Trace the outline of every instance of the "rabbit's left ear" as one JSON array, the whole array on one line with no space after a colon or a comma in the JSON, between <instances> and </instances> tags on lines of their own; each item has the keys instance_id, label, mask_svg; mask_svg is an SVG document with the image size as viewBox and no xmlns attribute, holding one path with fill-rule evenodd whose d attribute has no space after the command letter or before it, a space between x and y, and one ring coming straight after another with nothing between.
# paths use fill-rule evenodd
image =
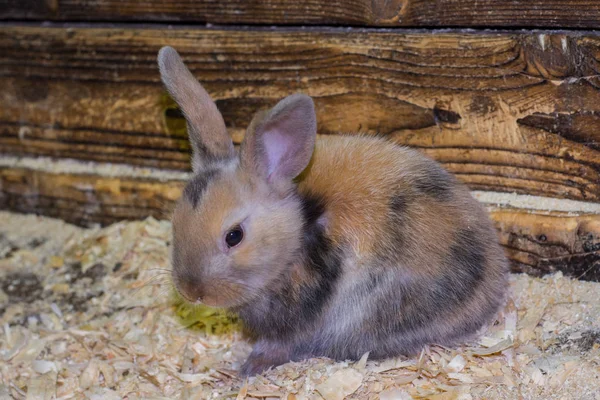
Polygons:
<instances>
[{"instance_id":1,"label":"rabbit's left ear","mask_svg":"<svg viewBox=\"0 0 600 400\"><path fill-rule=\"evenodd\" d=\"M193 152L192 164L194 171L210 168L212 164L233 158L235 154L232 140L228 133L223 119L215 104L207 92L186 67L179 55L173 48L166 46L161 49L158 56L158 61L161 77L167 89L182 110L187 120L189 137Z\"/></svg>"},{"instance_id":2,"label":"rabbit's left ear","mask_svg":"<svg viewBox=\"0 0 600 400\"><path fill-rule=\"evenodd\" d=\"M290 181L300 174L309 164L314 148L317 128L314 104L310 97L302 94L294 94L283 99L270 111L257 114L248 129L240 153L241 164L269 182L282 181Z\"/></svg>"}]
</instances>

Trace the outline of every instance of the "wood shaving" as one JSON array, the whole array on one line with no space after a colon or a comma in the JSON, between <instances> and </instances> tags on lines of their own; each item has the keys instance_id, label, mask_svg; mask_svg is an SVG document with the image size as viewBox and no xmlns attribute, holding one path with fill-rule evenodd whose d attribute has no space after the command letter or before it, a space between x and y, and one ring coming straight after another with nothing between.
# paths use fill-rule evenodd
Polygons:
<instances>
[{"instance_id":1,"label":"wood shaving","mask_svg":"<svg viewBox=\"0 0 600 400\"><path fill-rule=\"evenodd\" d=\"M518 275L511 275L511 296L496 322L483 331L479 338L456 348L428 347L419 356L373 361L366 356L355 362L337 362L321 358L286 364L247 380L238 378L237 371L251 349L234 317L213 309L187 307L175 297L169 283L169 263L170 223L150 218L144 221L118 223L104 228L82 229L54 219L0 212L0 287L0 397L22 399L287 399L292 400L315 399L492 399L523 398L532 399L597 398L600 380L600 283L576 281L557 274L540 278Z\"/></svg>"},{"instance_id":2,"label":"wood shaving","mask_svg":"<svg viewBox=\"0 0 600 400\"><path fill-rule=\"evenodd\" d=\"M342 400L357 390L361 385L363 379L363 375L354 369L348 368L336 372L325 381L316 387L317 390L325 400Z\"/></svg>"}]
</instances>

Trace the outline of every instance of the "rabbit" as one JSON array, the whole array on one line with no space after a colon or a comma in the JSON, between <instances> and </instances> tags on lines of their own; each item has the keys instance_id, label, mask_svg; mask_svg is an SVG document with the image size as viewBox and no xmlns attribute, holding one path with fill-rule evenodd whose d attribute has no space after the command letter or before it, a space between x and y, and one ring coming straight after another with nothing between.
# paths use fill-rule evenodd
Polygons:
<instances>
[{"instance_id":1,"label":"rabbit","mask_svg":"<svg viewBox=\"0 0 600 400\"><path fill-rule=\"evenodd\" d=\"M185 66L177 52L171 47L162 47L157 60L163 83L186 117L191 145L193 177L188 181L173 211L172 280L177 290L187 302L225 308L237 314L254 346L239 375L251 376L285 363L313 357L328 357L335 360L356 360L368 352L370 360L417 354L429 344L451 346L472 338L493 319L506 299L508 265L495 230L483 206L473 198L465 186L433 160L415 150L374 135L318 135L314 101L305 94L291 94L270 109L256 113L237 152L212 98Z\"/></svg>"}]
</instances>

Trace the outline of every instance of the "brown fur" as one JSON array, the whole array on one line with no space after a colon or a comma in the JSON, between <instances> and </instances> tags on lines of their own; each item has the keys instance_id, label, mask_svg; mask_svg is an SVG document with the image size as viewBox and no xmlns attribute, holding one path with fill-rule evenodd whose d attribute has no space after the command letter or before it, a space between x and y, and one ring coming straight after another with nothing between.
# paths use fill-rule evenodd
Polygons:
<instances>
[{"instance_id":1,"label":"brown fur","mask_svg":"<svg viewBox=\"0 0 600 400\"><path fill-rule=\"evenodd\" d=\"M299 178L299 192L309 192L321 195L325 199L330 217L328 233L337 241L351 234L353 247L358 257L372 250L374 244L386 239L385 221L388 213L388 203L391 189L413 195L415 190L410 186L410 176L414 168L419 166L423 156L407 148L401 147L383 139L357 136L318 136L312 163ZM447 220L451 225L455 215L448 217L448 207L440 206L428 198L421 198L421 206L430 216L442 219L442 224L436 228L445 231L443 221ZM426 220L414 228L429 233L430 229L425 225L430 221ZM450 237L440 237L441 241Z\"/></svg>"}]
</instances>

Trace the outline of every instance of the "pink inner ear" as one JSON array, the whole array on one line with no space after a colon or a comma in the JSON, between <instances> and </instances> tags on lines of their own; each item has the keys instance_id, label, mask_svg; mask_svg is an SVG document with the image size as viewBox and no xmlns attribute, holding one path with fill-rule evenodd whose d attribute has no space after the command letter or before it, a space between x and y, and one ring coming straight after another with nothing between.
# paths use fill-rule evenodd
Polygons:
<instances>
[{"instance_id":1,"label":"pink inner ear","mask_svg":"<svg viewBox=\"0 0 600 400\"><path fill-rule=\"evenodd\" d=\"M283 160L291 145L291 138L289 135L285 135L274 129L265 133L264 143L266 155L268 161L267 176L271 176L273 172L275 172Z\"/></svg>"}]
</instances>

